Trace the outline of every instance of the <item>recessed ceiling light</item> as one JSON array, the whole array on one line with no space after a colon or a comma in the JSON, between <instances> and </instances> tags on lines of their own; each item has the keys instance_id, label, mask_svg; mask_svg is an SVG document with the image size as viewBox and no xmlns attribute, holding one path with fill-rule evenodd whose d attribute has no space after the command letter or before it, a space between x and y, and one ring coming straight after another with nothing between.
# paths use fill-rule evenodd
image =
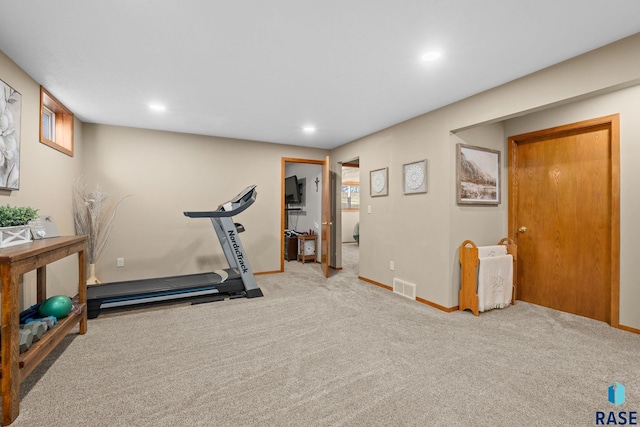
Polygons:
<instances>
[{"instance_id":1,"label":"recessed ceiling light","mask_svg":"<svg viewBox=\"0 0 640 427\"><path fill-rule=\"evenodd\" d=\"M421 59L426 62L433 61L438 59L441 57L441 53L437 51L431 51L422 55Z\"/></svg>"},{"instance_id":2,"label":"recessed ceiling light","mask_svg":"<svg viewBox=\"0 0 640 427\"><path fill-rule=\"evenodd\" d=\"M156 104L150 104L149 107L152 111L162 112L166 111L166 107L164 105Z\"/></svg>"},{"instance_id":3,"label":"recessed ceiling light","mask_svg":"<svg viewBox=\"0 0 640 427\"><path fill-rule=\"evenodd\" d=\"M315 133L316 131L316 127L312 125L308 125L303 127L303 131L308 134Z\"/></svg>"}]
</instances>

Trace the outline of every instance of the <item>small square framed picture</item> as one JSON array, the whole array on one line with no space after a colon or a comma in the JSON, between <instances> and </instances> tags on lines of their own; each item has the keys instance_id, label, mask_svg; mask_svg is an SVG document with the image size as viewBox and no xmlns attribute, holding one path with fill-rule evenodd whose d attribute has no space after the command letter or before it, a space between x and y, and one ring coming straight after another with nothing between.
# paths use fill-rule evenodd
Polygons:
<instances>
[{"instance_id":1,"label":"small square framed picture","mask_svg":"<svg viewBox=\"0 0 640 427\"><path fill-rule=\"evenodd\" d=\"M370 171L370 195L373 197L380 196L384 196L388 195L388 169L387 167L379 169Z\"/></svg>"},{"instance_id":2,"label":"small square framed picture","mask_svg":"<svg viewBox=\"0 0 640 427\"><path fill-rule=\"evenodd\" d=\"M404 194L412 194L427 193L427 159L403 165L403 188Z\"/></svg>"}]
</instances>

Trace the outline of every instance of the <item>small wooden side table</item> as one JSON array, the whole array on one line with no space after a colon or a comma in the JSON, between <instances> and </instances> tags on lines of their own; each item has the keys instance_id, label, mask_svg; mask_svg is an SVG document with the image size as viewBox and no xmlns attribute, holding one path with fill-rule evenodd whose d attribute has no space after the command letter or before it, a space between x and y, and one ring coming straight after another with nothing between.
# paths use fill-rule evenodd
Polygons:
<instances>
[{"instance_id":1,"label":"small wooden side table","mask_svg":"<svg viewBox=\"0 0 640 427\"><path fill-rule=\"evenodd\" d=\"M316 235L298 235L298 253L297 260L305 263L308 259L315 262L316 258Z\"/></svg>"},{"instance_id":2,"label":"small wooden side table","mask_svg":"<svg viewBox=\"0 0 640 427\"><path fill-rule=\"evenodd\" d=\"M68 236L43 239L12 247L0 249L0 274L2 298L1 309L1 336L0 340L2 417L1 422L3 426L11 424L19 415L20 395L20 384L46 356L50 352L56 347L73 327L79 324L79 334L85 334L87 329L85 256L87 236ZM22 355L19 351L19 331L20 277L27 272L37 269L37 302L46 300L46 265L75 253L78 253L78 309L63 318L36 343Z\"/></svg>"}]
</instances>

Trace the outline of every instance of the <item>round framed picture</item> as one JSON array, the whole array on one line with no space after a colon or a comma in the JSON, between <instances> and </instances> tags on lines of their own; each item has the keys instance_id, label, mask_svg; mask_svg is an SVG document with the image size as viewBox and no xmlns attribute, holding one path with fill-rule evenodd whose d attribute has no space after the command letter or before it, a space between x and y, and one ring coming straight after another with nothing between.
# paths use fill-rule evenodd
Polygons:
<instances>
[{"instance_id":1,"label":"round framed picture","mask_svg":"<svg viewBox=\"0 0 640 427\"><path fill-rule=\"evenodd\" d=\"M404 194L427 193L427 160L421 160L421 161L405 164L403 168L403 184Z\"/></svg>"},{"instance_id":2,"label":"round framed picture","mask_svg":"<svg viewBox=\"0 0 640 427\"><path fill-rule=\"evenodd\" d=\"M379 169L370 171L370 196L384 196L388 195L388 168Z\"/></svg>"}]
</instances>

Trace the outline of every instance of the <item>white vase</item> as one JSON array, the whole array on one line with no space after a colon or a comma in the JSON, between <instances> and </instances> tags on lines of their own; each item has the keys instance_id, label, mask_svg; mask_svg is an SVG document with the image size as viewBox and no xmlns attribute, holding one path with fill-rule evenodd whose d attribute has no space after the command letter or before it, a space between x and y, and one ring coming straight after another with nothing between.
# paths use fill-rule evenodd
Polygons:
<instances>
[{"instance_id":1,"label":"white vase","mask_svg":"<svg viewBox=\"0 0 640 427\"><path fill-rule=\"evenodd\" d=\"M87 285L92 285L101 284L100 280L96 277L95 270L95 264L89 264L89 276L87 280Z\"/></svg>"}]
</instances>

